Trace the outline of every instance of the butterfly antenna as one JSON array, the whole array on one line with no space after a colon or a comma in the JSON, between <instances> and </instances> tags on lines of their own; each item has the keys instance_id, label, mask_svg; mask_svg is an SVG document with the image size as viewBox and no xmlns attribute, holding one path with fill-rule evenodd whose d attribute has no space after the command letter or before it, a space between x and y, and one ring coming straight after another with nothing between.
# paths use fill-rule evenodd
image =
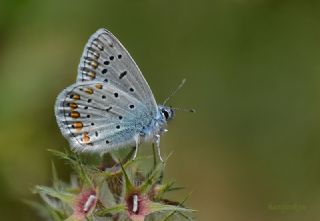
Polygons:
<instances>
[{"instance_id":1,"label":"butterfly antenna","mask_svg":"<svg viewBox=\"0 0 320 221\"><path fill-rule=\"evenodd\" d=\"M171 107L171 109L179 111L189 112L194 113L196 113L196 110L194 109L181 108L177 108Z\"/></svg>"},{"instance_id":2,"label":"butterfly antenna","mask_svg":"<svg viewBox=\"0 0 320 221\"><path fill-rule=\"evenodd\" d=\"M176 89L167 97L163 103L164 106L171 98L172 97L183 87L186 81L186 79L182 79L182 81Z\"/></svg>"}]
</instances>

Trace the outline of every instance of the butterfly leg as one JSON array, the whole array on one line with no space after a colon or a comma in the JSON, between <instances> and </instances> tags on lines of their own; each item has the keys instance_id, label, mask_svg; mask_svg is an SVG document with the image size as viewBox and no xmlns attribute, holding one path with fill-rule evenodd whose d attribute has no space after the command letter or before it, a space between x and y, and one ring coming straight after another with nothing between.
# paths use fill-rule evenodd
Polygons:
<instances>
[{"instance_id":1,"label":"butterfly leg","mask_svg":"<svg viewBox=\"0 0 320 221\"><path fill-rule=\"evenodd\" d=\"M136 144L135 150L132 160L135 160L137 156L138 151L140 142L139 136L138 136L135 138Z\"/></svg>"},{"instance_id":2,"label":"butterfly leg","mask_svg":"<svg viewBox=\"0 0 320 221\"><path fill-rule=\"evenodd\" d=\"M159 158L162 163L164 163L164 162L161 156L160 145L160 135L156 134L158 135L155 135L155 140L154 141L156 145L158 153Z\"/></svg>"}]
</instances>

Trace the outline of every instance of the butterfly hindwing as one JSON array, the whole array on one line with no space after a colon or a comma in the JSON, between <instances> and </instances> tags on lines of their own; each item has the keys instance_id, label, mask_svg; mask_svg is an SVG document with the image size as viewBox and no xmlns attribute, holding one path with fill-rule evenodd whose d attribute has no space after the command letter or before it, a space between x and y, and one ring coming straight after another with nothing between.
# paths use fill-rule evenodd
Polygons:
<instances>
[{"instance_id":1,"label":"butterfly hindwing","mask_svg":"<svg viewBox=\"0 0 320 221\"><path fill-rule=\"evenodd\" d=\"M78 69L77 82L91 81L94 80L102 82L111 82L116 87L129 94L133 97L143 102L146 107L156 115L157 109L157 105L151 90L138 67L127 51L115 36L106 29L100 29L91 36L86 45L83 52Z\"/></svg>"},{"instance_id":2,"label":"butterfly hindwing","mask_svg":"<svg viewBox=\"0 0 320 221\"><path fill-rule=\"evenodd\" d=\"M143 128L144 126L149 124L152 118L152 114L144 104L135 97L109 82L105 83L97 81L91 81L89 82L77 83L70 86L60 93L57 99L55 108L55 112L58 124L63 135L67 138L74 150L79 151L102 152L107 152L118 147L135 146L135 138Z\"/></svg>"}]
</instances>

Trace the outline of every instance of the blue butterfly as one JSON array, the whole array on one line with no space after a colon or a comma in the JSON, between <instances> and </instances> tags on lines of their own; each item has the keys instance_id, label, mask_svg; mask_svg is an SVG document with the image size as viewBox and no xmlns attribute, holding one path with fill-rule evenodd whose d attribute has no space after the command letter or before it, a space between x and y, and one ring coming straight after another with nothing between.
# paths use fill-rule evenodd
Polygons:
<instances>
[{"instance_id":1,"label":"blue butterfly","mask_svg":"<svg viewBox=\"0 0 320 221\"><path fill-rule=\"evenodd\" d=\"M127 51L115 36L106 29L100 29L92 35L85 46L78 69L77 79L76 83L68 87L58 95L55 106L55 113L58 125L63 135L69 142L73 150L77 152L97 152L102 154L116 149L130 147L136 147L133 159L137 156L138 148L142 142L151 142L155 144L157 148L160 160L163 161L160 152L160 137L166 130L167 122L174 118L174 109L164 105L158 105L149 86L138 67Z\"/></svg>"}]
</instances>

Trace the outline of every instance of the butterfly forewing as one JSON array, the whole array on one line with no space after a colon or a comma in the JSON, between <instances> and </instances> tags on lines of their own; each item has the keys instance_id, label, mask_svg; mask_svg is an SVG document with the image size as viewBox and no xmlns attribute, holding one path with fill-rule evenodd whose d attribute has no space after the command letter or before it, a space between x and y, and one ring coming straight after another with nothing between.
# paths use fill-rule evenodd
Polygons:
<instances>
[{"instance_id":1,"label":"butterfly forewing","mask_svg":"<svg viewBox=\"0 0 320 221\"><path fill-rule=\"evenodd\" d=\"M153 114L144 104L131 94L123 91L116 85L114 85L110 82L106 83L102 83L98 81L91 81L89 82L79 82L66 88L58 97L55 108L56 116L58 123L63 135L68 139L72 147L77 151L106 152L119 147L131 146L135 146L135 138L145 125L149 125Z\"/></svg>"},{"instance_id":2,"label":"butterfly forewing","mask_svg":"<svg viewBox=\"0 0 320 221\"><path fill-rule=\"evenodd\" d=\"M102 82L111 82L114 86L133 97L143 102L143 103L155 116L157 112L157 106L151 90L138 67L127 51L118 40L118 39L105 29L100 29L91 36L86 45L79 64L78 71L77 82L91 81L94 80Z\"/></svg>"}]
</instances>

